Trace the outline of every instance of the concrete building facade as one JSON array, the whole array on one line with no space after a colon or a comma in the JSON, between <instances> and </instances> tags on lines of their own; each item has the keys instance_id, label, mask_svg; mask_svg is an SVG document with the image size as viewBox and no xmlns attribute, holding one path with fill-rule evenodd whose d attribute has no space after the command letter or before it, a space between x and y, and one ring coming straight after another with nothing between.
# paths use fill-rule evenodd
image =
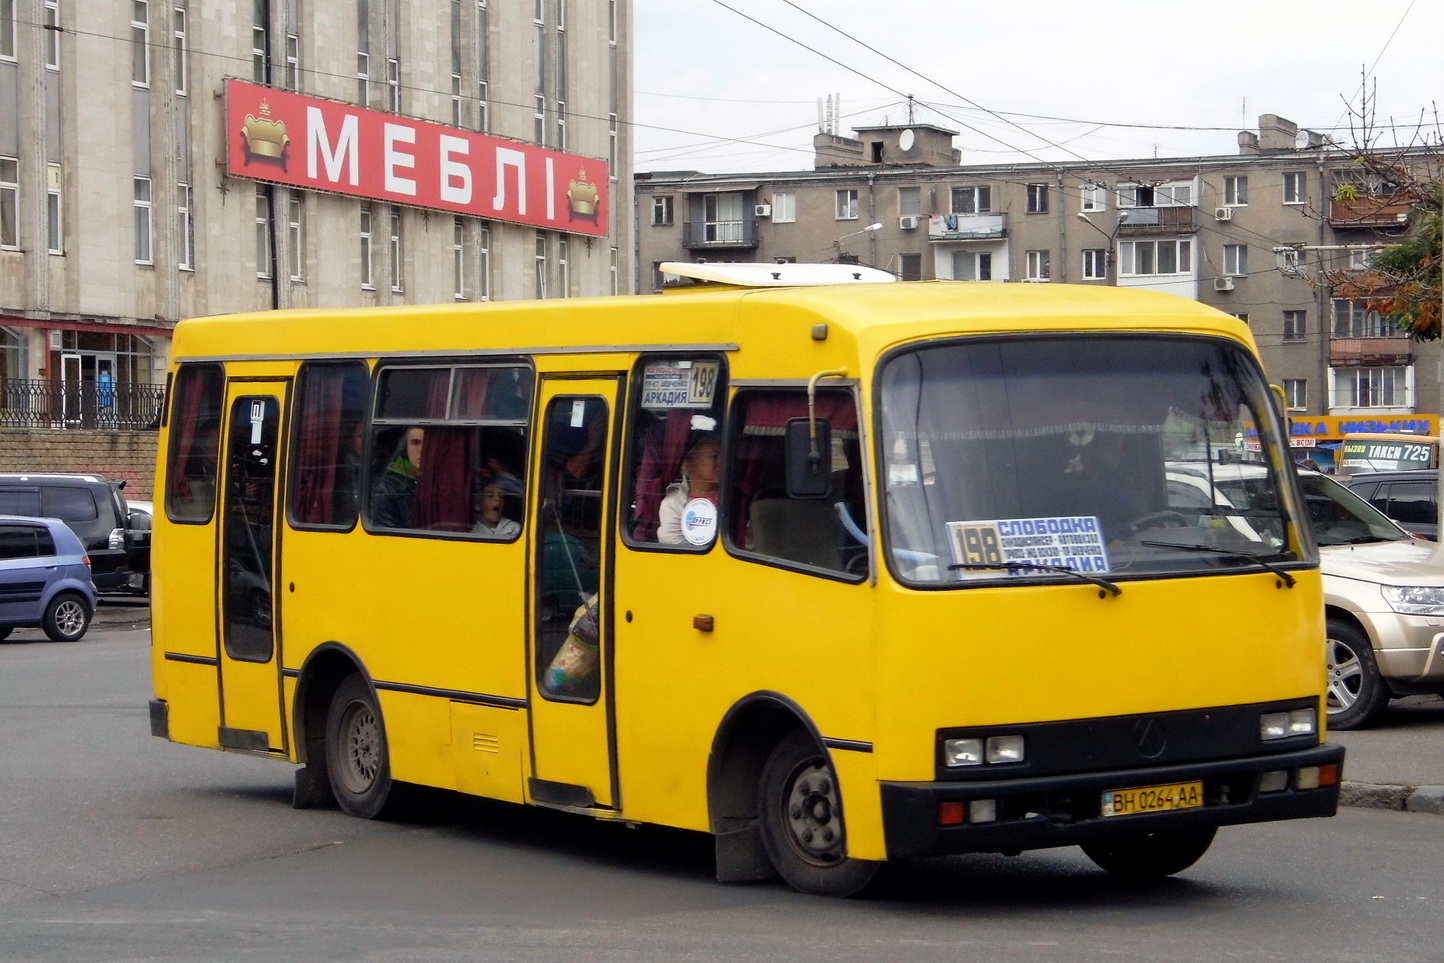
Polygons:
<instances>
[{"instance_id":1,"label":"concrete building facade","mask_svg":"<svg viewBox=\"0 0 1444 963\"><path fill-rule=\"evenodd\" d=\"M0 0L0 387L0 417L54 394L67 427L106 427L105 408L122 427L139 417L120 411L164 381L170 329L184 317L246 310L597 295L629 289L632 275L630 0L140 0L98 4L67 0ZM244 132L230 118L240 81L302 99L267 168L239 169L234 156ZM539 221L536 194L528 215L522 155L541 162L575 160L591 199L568 210L591 219ZM323 190L284 181L315 171L320 153L323 172L358 163L364 177ZM301 133L309 113L322 110L361 121L362 140L345 141L346 128ZM416 130L453 144L438 173L429 169ZM431 202L414 185L429 180L454 202ZM363 140L368 122L386 131L384 149ZM384 167L385 189L365 187L365 178ZM271 123L265 96L254 121Z\"/></svg>"},{"instance_id":2,"label":"concrete building facade","mask_svg":"<svg viewBox=\"0 0 1444 963\"><path fill-rule=\"evenodd\" d=\"M905 279L1106 284L1171 292L1204 302L1247 320L1261 349L1268 375L1286 389L1293 414L1332 417L1320 438L1332 438L1343 424L1364 420L1438 430L1440 346L1409 341L1357 302L1338 299L1320 279L1322 269L1364 267L1370 251L1398 240L1408 229L1407 206L1391 202L1389 184L1367 178L1346 152L1277 115L1263 115L1258 130L1239 133L1237 154L1095 162L963 165L952 143L955 131L924 124L858 128L852 138L825 131L816 134L814 170L762 174L644 173L636 175L639 290L658 289L664 261L853 261L886 269ZM1336 200L1343 184L1352 186L1355 201ZM1411 162L1438 164L1422 151Z\"/></svg>"}]
</instances>

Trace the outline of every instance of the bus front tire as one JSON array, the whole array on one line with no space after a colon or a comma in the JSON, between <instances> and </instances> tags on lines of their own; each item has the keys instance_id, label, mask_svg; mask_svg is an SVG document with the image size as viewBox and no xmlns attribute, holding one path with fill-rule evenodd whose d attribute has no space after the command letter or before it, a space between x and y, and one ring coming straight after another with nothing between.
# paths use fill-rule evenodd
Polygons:
<instances>
[{"instance_id":1,"label":"bus front tire","mask_svg":"<svg viewBox=\"0 0 1444 963\"><path fill-rule=\"evenodd\" d=\"M360 675L353 674L344 680L333 695L327 717L325 736L326 767L333 793L340 809L350 815L370 819L381 815L391 795L393 785L390 773L388 750L382 717L374 694Z\"/></svg>"},{"instance_id":2,"label":"bus front tire","mask_svg":"<svg viewBox=\"0 0 1444 963\"><path fill-rule=\"evenodd\" d=\"M1343 619L1328 619L1326 633L1326 660L1328 676L1327 711L1327 724L1330 729L1346 730L1364 727L1374 720L1386 706L1390 696L1388 685L1380 676L1370 641L1356 626Z\"/></svg>"},{"instance_id":3,"label":"bus front tire","mask_svg":"<svg viewBox=\"0 0 1444 963\"><path fill-rule=\"evenodd\" d=\"M841 800L836 777L826 757L806 731L796 730L783 739L771 752L761 774L758 799L759 827L764 848L775 869L791 887L805 894L838 897L854 896L871 881L879 869L879 863L847 857Z\"/></svg>"},{"instance_id":4,"label":"bus front tire","mask_svg":"<svg viewBox=\"0 0 1444 963\"><path fill-rule=\"evenodd\" d=\"M1214 838L1217 829L1211 828L1152 833L1124 837L1103 842L1084 844L1081 849L1096 865L1113 875L1131 879L1152 879L1174 875L1190 867L1207 852Z\"/></svg>"}]
</instances>

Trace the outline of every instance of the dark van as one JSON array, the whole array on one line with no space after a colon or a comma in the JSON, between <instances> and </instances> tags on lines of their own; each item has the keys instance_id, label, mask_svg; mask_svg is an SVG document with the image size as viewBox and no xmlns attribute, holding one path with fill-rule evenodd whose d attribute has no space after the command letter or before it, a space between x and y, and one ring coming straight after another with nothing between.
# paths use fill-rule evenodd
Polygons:
<instances>
[{"instance_id":1,"label":"dark van","mask_svg":"<svg viewBox=\"0 0 1444 963\"><path fill-rule=\"evenodd\" d=\"M91 561L93 582L99 591L125 590L130 582L128 510L120 489L124 483L110 480L100 475L47 473L0 473L0 514L61 519L78 536Z\"/></svg>"},{"instance_id":2,"label":"dark van","mask_svg":"<svg viewBox=\"0 0 1444 963\"><path fill-rule=\"evenodd\" d=\"M1439 481L1438 469L1415 469L1384 472L1357 473L1340 479L1354 492L1408 531L1418 536L1437 541L1439 517L1438 497Z\"/></svg>"}]
</instances>

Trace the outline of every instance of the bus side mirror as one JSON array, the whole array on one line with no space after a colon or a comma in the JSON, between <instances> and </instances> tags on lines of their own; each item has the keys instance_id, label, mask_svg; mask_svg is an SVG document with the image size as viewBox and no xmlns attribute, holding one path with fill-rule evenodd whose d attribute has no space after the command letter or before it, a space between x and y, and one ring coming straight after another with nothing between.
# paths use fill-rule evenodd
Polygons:
<instances>
[{"instance_id":1,"label":"bus side mirror","mask_svg":"<svg viewBox=\"0 0 1444 963\"><path fill-rule=\"evenodd\" d=\"M788 497L796 499L820 499L829 496L831 488L831 449L830 424L827 419L794 418L787 422L785 428L785 482Z\"/></svg>"}]
</instances>

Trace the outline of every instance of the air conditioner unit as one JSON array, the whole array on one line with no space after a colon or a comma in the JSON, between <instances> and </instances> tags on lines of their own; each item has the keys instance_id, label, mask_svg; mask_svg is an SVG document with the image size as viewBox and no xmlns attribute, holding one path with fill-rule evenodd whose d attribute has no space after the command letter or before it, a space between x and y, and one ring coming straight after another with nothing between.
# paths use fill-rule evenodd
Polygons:
<instances>
[{"instance_id":1,"label":"air conditioner unit","mask_svg":"<svg viewBox=\"0 0 1444 963\"><path fill-rule=\"evenodd\" d=\"M915 215L899 216L899 228L903 230L915 230L919 225L920 217Z\"/></svg>"},{"instance_id":2,"label":"air conditioner unit","mask_svg":"<svg viewBox=\"0 0 1444 963\"><path fill-rule=\"evenodd\" d=\"M1234 290L1234 277L1219 277L1214 279L1214 290L1222 292Z\"/></svg>"},{"instance_id":3,"label":"air conditioner unit","mask_svg":"<svg viewBox=\"0 0 1444 963\"><path fill-rule=\"evenodd\" d=\"M1228 207L1217 207L1214 212L1214 216L1217 221L1226 221L1231 220L1232 214L1232 208Z\"/></svg>"},{"instance_id":4,"label":"air conditioner unit","mask_svg":"<svg viewBox=\"0 0 1444 963\"><path fill-rule=\"evenodd\" d=\"M767 218L771 216L772 208L770 204L757 204L754 208L754 216L761 218Z\"/></svg>"}]
</instances>

